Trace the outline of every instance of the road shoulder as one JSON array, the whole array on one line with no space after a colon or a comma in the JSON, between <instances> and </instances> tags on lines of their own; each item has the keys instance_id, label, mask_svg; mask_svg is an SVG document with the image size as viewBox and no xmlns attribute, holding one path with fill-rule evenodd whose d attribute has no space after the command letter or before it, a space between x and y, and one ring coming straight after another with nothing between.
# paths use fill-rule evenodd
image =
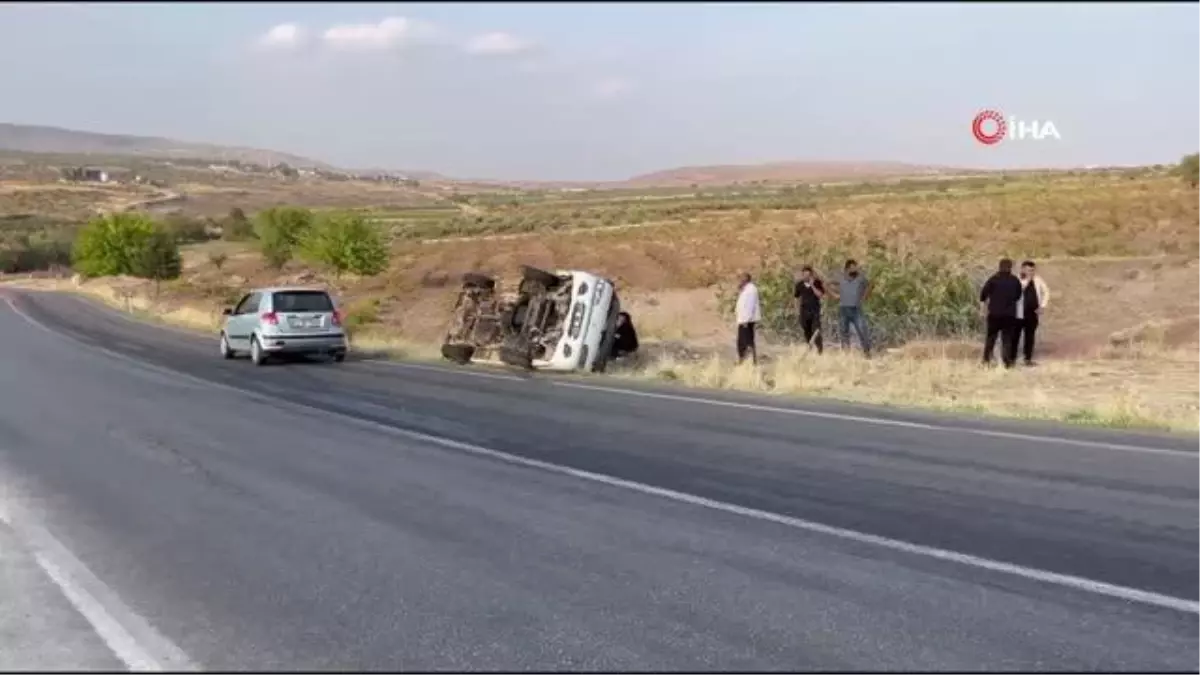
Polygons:
<instances>
[{"instance_id":1,"label":"road shoulder","mask_svg":"<svg viewBox=\"0 0 1200 675\"><path fill-rule=\"evenodd\" d=\"M454 367L436 361L398 360L369 356L351 359L369 367L418 370L448 378L511 380L538 379L565 390L574 389L705 406L713 406L868 424L885 427L915 427L996 437L1020 442L1054 441L1068 445L1103 447L1120 450L1146 450L1189 456L1194 460L1197 454L1195 433L1066 424L1058 421L933 410L911 407L843 401L828 398L778 395L683 386L675 383L638 381L631 378L542 373L524 374L486 366ZM161 337L178 336L167 341L176 346L181 343L194 344L212 337L193 328L177 325L157 317L122 312L88 294L59 291L32 290L25 298L36 298L40 295L68 296L109 319L118 319L131 325L157 328ZM51 312L52 323L63 318ZM30 291L14 285L15 290Z\"/></svg>"},{"instance_id":2,"label":"road shoulder","mask_svg":"<svg viewBox=\"0 0 1200 675\"><path fill-rule=\"evenodd\" d=\"M0 671L122 671L126 667L109 649L87 620L75 608L40 564L34 554L6 523L0 521Z\"/></svg>"}]
</instances>

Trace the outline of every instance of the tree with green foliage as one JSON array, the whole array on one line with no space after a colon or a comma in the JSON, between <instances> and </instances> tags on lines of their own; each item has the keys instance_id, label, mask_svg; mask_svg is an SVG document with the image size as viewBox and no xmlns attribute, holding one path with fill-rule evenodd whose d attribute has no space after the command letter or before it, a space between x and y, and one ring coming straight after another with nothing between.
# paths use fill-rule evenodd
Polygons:
<instances>
[{"instance_id":1,"label":"tree with green foliage","mask_svg":"<svg viewBox=\"0 0 1200 675\"><path fill-rule=\"evenodd\" d=\"M87 277L94 277L133 274L148 243L156 230L156 223L146 215L137 213L118 213L95 217L80 230L72 246L72 264L76 271Z\"/></svg>"},{"instance_id":2,"label":"tree with green foliage","mask_svg":"<svg viewBox=\"0 0 1200 675\"><path fill-rule=\"evenodd\" d=\"M387 268L389 256L388 248L375 225L356 213L330 213L320 216L303 241L302 255L307 259L331 269L338 278L347 271L363 276L375 276Z\"/></svg>"},{"instance_id":3,"label":"tree with green foliage","mask_svg":"<svg viewBox=\"0 0 1200 675\"><path fill-rule=\"evenodd\" d=\"M277 270L282 268L291 259L303 240L312 228L313 216L312 211L297 207L284 206L267 209L255 215L254 228L262 255L269 266Z\"/></svg>"},{"instance_id":4,"label":"tree with green foliage","mask_svg":"<svg viewBox=\"0 0 1200 675\"><path fill-rule=\"evenodd\" d=\"M132 274L137 277L154 280L156 297L159 292L161 281L178 278L182 271L182 261L178 243L173 235L161 227L156 227L145 242L140 252L134 259Z\"/></svg>"},{"instance_id":5,"label":"tree with green foliage","mask_svg":"<svg viewBox=\"0 0 1200 675\"><path fill-rule=\"evenodd\" d=\"M1183 157L1178 167L1178 170L1183 179L1193 188L1200 186L1200 154L1196 153L1192 153Z\"/></svg>"}]
</instances>

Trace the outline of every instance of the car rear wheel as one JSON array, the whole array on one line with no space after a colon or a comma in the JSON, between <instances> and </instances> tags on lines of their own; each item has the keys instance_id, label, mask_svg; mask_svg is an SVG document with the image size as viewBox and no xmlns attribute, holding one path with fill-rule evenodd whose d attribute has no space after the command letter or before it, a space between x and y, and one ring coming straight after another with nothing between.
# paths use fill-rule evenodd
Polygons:
<instances>
[{"instance_id":1,"label":"car rear wheel","mask_svg":"<svg viewBox=\"0 0 1200 675\"><path fill-rule=\"evenodd\" d=\"M226 335L223 332L220 336L220 343L219 348L222 358L227 359L233 359L235 356L235 352L230 346Z\"/></svg>"},{"instance_id":2,"label":"car rear wheel","mask_svg":"<svg viewBox=\"0 0 1200 675\"><path fill-rule=\"evenodd\" d=\"M251 336L250 355L252 363L256 366L261 366L265 364L267 356L262 348L257 336Z\"/></svg>"},{"instance_id":3,"label":"car rear wheel","mask_svg":"<svg viewBox=\"0 0 1200 675\"><path fill-rule=\"evenodd\" d=\"M346 352L338 351L340 352L334 352L332 356L333 361L337 363L341 363L345 361L346 356Z\"/></svg>"}]
</instances>

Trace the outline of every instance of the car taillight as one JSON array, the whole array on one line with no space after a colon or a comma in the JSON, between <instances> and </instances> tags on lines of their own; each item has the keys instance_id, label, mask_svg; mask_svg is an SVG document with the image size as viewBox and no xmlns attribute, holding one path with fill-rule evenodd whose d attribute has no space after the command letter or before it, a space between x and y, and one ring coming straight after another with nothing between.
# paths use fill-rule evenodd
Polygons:
<instances>
[{"instance_id":1,"label":"car taillight","mask_svg":"<svg viewBox=\"0 0 1200 675\"><path fill-rule=\"evenodd\" d=\"M342 318L339 310L334 310L332 314L332 324L335 326L342 326Z\"/></svg>"},{"instance_id":2,"label":"car taillight","mask_svg":"<svg viewBox=\"0 0 1200 675\"><path fill-rule=\"evenodd\" d=\"M276 312L265 312L260 315L261 320L270 325L278 325L278 318Z\"/></svg>"}]
</instances>

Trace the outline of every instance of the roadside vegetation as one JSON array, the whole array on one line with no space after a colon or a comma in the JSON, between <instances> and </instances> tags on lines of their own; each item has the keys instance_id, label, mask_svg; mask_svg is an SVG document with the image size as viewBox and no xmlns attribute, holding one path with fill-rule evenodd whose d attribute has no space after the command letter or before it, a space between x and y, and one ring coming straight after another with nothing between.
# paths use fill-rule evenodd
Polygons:
<instances>
[{"instance_id":1,"label":"roadside vegetation","mask_svg":"<svg viewBox=\"0 0 1200 675\"><path fill-rule=\"evenodd\" d=\"M895 347L917 339L965 339L982 329L982 320L977 310L977 290L991 270L970 258L891 247L884 241L868 242L864 256L848 245L820 247L804 242L798 243L790 250L763 260L755 277L764 311L762 327L780 342L804 342L796 318L793 292L797 270L811 264L830 292L834 290L845 260L853 256L869 273L872 286L870 320L872 341L879 347ZM720 285L718 296L723 315L732 322L737 290L733 282ZM840 339L839 327L834 315L836 308L831 304L823 330L825 342L833 343Z\"/></svg>"},{"instance_id":2,"label":"roadside vegetation","mask_svg":"<svg viewBox=\"0 0 1200 675\"><path fill-rule=\"evenodd\" d=\"M113 214L94 218L79 233L72 248L71 256L74 269L83 277L105 277L125 275L154 281L156 294L160 290L160 281L178 278L182 271L182 261L177 238L160 223L141 214Z\"/></svg>"},{"instance_id":3,"label":"roadside vegetation","mask_svg":"<svg viewBox=\"0 0 1200 675\"><path fill-rule=\"evenodd\" d=\"M1200 224L1196 154L1176 165L1107 171L918 178L818 185L759 184L643 190L450 192L440 203L403 206L387 201L335 208L296 202L256 209L234 192L212 192L213 215L117 213L76 221L59 216L0 212L0 270L17 273L69 264L88 280L80 289L205 330L246 287L274 283L327 284L339 297L357 345L413 357L435 354L460 272L475 270L505 276L522 264L598 270L616 280L644 338L644 354L616 375L779 394L801 394L1117 426L1196 429L1199 412L1196 349L1200 300L1195 281ZM1053 308L1039 333L1044 367L1008 373L978 367L977 288L1001 256L1036 259L1054 290ZM885 351L871 362L839 351L835 308L825 311L826 354L818 357L799 340L791 290L798 267L810 263L827 282L834 282L846 257L858 259L875 285L868 311L873 337ZM733 365L729 340L734 278L743 270L755 275L765 305L764 364L758 368Z\"/></svg>"}]
</instances>

